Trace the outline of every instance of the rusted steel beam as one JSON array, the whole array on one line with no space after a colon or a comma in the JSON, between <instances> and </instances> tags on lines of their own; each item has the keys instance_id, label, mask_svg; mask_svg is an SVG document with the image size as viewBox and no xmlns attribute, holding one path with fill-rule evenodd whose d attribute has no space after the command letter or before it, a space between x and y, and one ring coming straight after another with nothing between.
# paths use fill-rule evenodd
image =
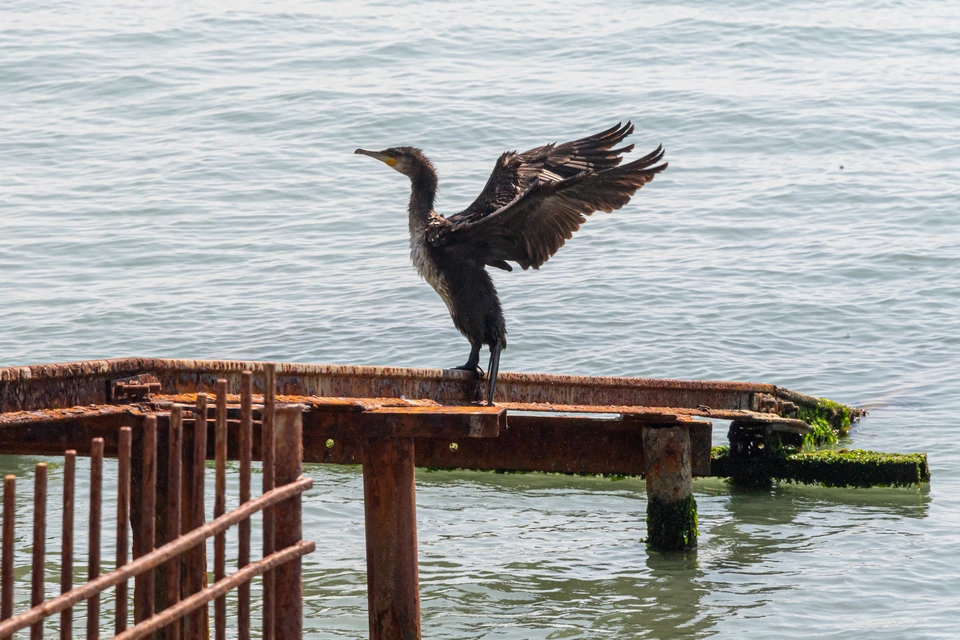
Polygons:
<instances>
[{"instance_id":1,"label":"rusted steel beam","mask_svg":"<svg viewBox=\"0 0 960 640\"><path fill-rule=\"evenodd\" d=\"M157 435L157 420L155 415L150 415L145 418L143 425L143 459L141 490L140 494L141 506L140 525L135 533L140 542L137 546L137 557L150 553L155 547L156 525ZM139 575L135 582L134 619L136 623L153 616L155 596L155 577L153 568Z\"/></svg>"},{"instance_id":2,"label":"rusted steel beam","mask_svg":"<svg viewBox=\"0 0 960 640\"><path fill-rule=\"evenodd\" d=\"M92 412L86 416L68 420L0 425L0 451L6 454L27 455L61 455L68 449L76 450L79 456L89 456L91 451L91 443L94 438L102 438L106 443L105 454L115 457L119 429L125 426L137 427L142 419L142 415L135 415L127 411L102 414Z\"/></svg>"},{"instance_id":3,"label":"rusted steel beam","mask_svg":"<svg viewBox=\"0 0 960 640\"><path fill-rule=\"evenodd\" d=\"M433 437L493 437L505 424L505 414L501 408L477 407L386 407L358 414L336 411L312 411L308 416L309 428L322 430L332 436L358 437L396 435L419 435ZM32 455L58 455L68 448L75 448L81 456L89 453L89 444L82 446L83 439L90 437L100 437L105 439L107 455L116 455L118 429L124 426L137 426L142 419L142 415L131 413L109 413L101 415L92 408L87 408L88 414L68 421L21 423L0 428L0 451L11 454ZM208 459L215 459L214 438L209 438ZM236 419L227 427L235 432L240 427ZM236 444L231 458L237 459ZM179 400L190 400L180 396Z\"/></svg>"},{"instance_id":4,"label":"rusted steel beam","mask_svg":"<svg viewBox=\"0 0 960 640\"><path fill-rule=\"evenodd\" d=\"M42 408L35 410L0 413L0 427L4 428L24 425L58 423L70 424L75 421L90 418L102 420L112 416L117 416L129 418L136 416L144 415L145 411L140 405L130 404L117 405L111 404L91 404L61 408Z\"/></svg>"},{"instance_id":5,"label":"rusted steel beam","mask_svg":"<svg viewBox=\"0 0 960 640\"><path fill-rule=\"evenodd\" d=\"M62 595L0 623L0 639L74 605L83 600L97 597L100 593L149 569L154 568L189 550L203 545L204 541L222 531L226 530L268 506L273 506L307 490L312 486L313 480L308 477L301 477L294 483L278 488L251 501L229 512L219 519L183 535L176 540L109 573L87 582ZM312 550L313 543L303 543Z\"/></svg>"},{"instance_id":6,"label":"rusted steel beam","mask_svg":"<svg viewBox=\"0 0 960 640\"><path fill-rule=\"evenodd\" d=\"M133 640L146 637L167 625L177 617L201 608L215 598L223 597L228 591L250 580L266 571L282 567L286 564L294 562L315 549L315 542L300 542L295 545L277 552L240 570L221 581L186 599L173 608L160 613L152 619L118 636L114 640Z\"/></svg>"},{"instance_id":7,"label":"rusted steel beam","mask_svg":"<svg viewBox=\"0 0 960 640\"><path fill-rule=\"evenodd\" d=\"M212 392L216 380L223 377L235 388L243 371L262 372L267 363L231 361L176 360L129 358L63 364L0 368L0 413L38 409L103 404L111 401L112 383L119 379L148 375L156 377L165 393ZM500 373L498 398L508 402L565 404L570 405L621 405L674 407L758 410L760 393L807 406L816 406L817 398L772 385L734 382L670 380L619 377L591 377L536 374ZM280 394L309 395L332 397L385 397L430 398L443 402L469 402L475 399L478 382L467 372L449 370L282 363L277 369Z\"/></svg>"},{"instance_id":8,"label":"rusted steel beam","mask_svg":"<svg viewBox=\"0 0 960 640\"><path fill-rule=\"evenodd\" d=\"M104 443L102 439L96 437L91 444L90 513L88 523L88 580L92 581L100 577L101 545L102 484L103 474L103 451ZM100 596L98 592L91 595L88 600L87 613L87 639L95 639L99 637L99 624Z\"/></svg>"},{"instance_id":9,"label":"rusted steel beam","mask_svg":"<svg viewBox=\"0 0 960 640\"><path fill-rule=\"evenodd\" d=\"M190 497L185 502L189 510L189 516L187 529L191 531L202 529L204 525L205 464L207 448L207 396L199 393L194 411L193 448L190 475L185 477L190 490ZM185 593L192 594L202 591L206 586L206 545L200 545L187 552L186 569ZM204 640L209 628L208 613L207 609L198 609L187 618L186 635L190 640Z\"/></svg>"},{"instance_id":10,"label":"rusted steel beam","mask_svg":"<svg viewBox=\"0 0 960 640\"><path fill-rule=\"evenodd\" d=\"M267 492L275 487L275 412L276 406L275 397L276 391L275 368L273 364L265 364L264 369L264 404L261 437L261 449L263 461L262 470L262 492ZM275 640L275 572L268 571L263 574L262 619L262 636L264 640ZM267 557L275 551L275 526L274 509L269 508L264 510L262 517L263 557Z\"/></svg>"},{"instance_id":11,"label":"rusted steel beam","mask_svg":"<svg viewBox=\"0 0 960 640\"><path fill-rule=\"evenodd\" d=\"M44 568L46 533L47 468L46 463L38 463L35 468L33 514L34 518L33 533L31 583L31 606L36 606L44 601ZM43 619L34 623L31 627L31 640L43 640Z\"/></svg>"},{"instance_id":12,"label":"rusted steel beam","mask_svg":"<svg viewBox=\"0 0 960 640\"><path fill-rule=\"evenodd\" d=\"M612 405L575 405L532 403L501 403L494 407L474 405L441 405L432 400L403 400L384 398L328 398L313 396L279 396L279 402L305 404L310 412L318 415L311 419L311 428L322 428L332 436L351 437L401 436L428 437L463 437L458 431L462 429L479 429L481 438L496 435L494 430L503 427L502 411L577 414L615 414L651 424L674 424L702 417L768 426L778 432L804 435L813 431L803 420L753 411L714 409L704 406L695 408ZM147 409L165 409L177 403L188 404L195 402L196 394L156 396L151 403L127 406L128 411L119 413L113 405L82 407L69 410L70 419L61 416L62 410L17 414L17 418L0 430L0 449L20 453L44 453L56 447L55 442L71 445L97 425L99 417L126 416L126 421L135 422ZM227 396L227 412L237 416L239 396ZM56 430L42 429L51 423L62 425ZM64 440L64 431L74 436L70 441ZM0 428L5 417L0 414ZM35 428L23 430L29 425Z\"/></svg>"},{"instance_id":13,"label":"rusted steel beam","mask_svg":"<svg viewBox=\"0 0 960 640\"><path fill-rule=\"evenodd\" d=\"M74 518L75 477L76 463L76 451L70 450L65 453L64 460L63 483L63 506L60 567L61 577L61 594L70 590L73 585L73 552ZM60 622L60 640L72 640L72 609L67 609L61 613Z\"/></svg>"},{"instance_id":14,"label":"rusted steel beam","mask_svg":"<svg viewBox=\"0 0 960 640\"><path fill-rule=\"evenodd\" d=\"M172 515L169 508L170 502L169 454L170 450L170 413L154 413L157 422L156 439L155 473L156 483L154 516L154 548L166 544ZM169 563L157 567L153 571L153 612L161 611L167 607L167 591ZM168 632L162 631L157 636L156 640L167 640Z\"/></svg>"},{"instance_id":15,"label":"rusted steel beam","mask_svg":"<svg viewBox=\"0 0 960 640\"><path fill-rule=\"evenodd\" d=\"M302 405L281 405L276 408L275 434L276 438L275 462L276 466L275 480L278 487L294 483L302 474ZM302 568L298 558L277 567L275 571L275 608L282 615L277 615L275 621L275 634L277 638L302 638L303 626ZM278 505L275 510L275 545L280 550L296 546L302 540L301 494Z\"/></svg>"},{"instance_id":16,"label":"rusted steel beam","mask_svg":"<svg viewBox=\"0 0 960 640\"><path fill-rule=\"evenodd\" d=\"M181 484L183 445L183 407L176 406L171 409L168 433L168 463L167 512L166 533L164 537L164 545L177 539L181 532ZM181 556L174 556L166 565L166 607L174 607L180 600L181 578ZM173 620L166 631L166 640L181 640L181 619Z\"/></svg>"},{"instance_id":17,"label":"rusted steel beam","mask_svg":"<svg viewBox=\"0 0 960 640\"><path fill-rule=\"evenodd\" d=\"M646 471L645 476L648 500L647 517L647 544L653 548L665 551L691 550L697 547L697 520L696 503L692 493L692 479L689 428L686 424L672 427L661 427L645 426L642 433L646 454Z\"/></svg>"},{"instance_id":18,"label":"rusted steel beam","mask_svg":"<svg viewBox=\"0 0 960 640\"><path fill-rule=\"evenodd\" d=\"M217 381L216 395L215 438L215 491L214 520L226 512L226 474L227 452L227 381L222 379ZM226 533L221 533L214 537L214 581L218 582L226 576ZM215 640L226 640L226 595L217 598L214 603Z\"/></svg>"},{"instance_id":19,"label":"rusted steel beam","mask_svg":"<svg viewBox=\"0 0 960 640\"><path fill-rule=\"evenodd\" d=\"M2 560L0 560L0 599L0 620L5 620L13 616L14 576L14 543L16 511L15 489L16 479L15 475L5 475L4 482L2 540Z\"/></svg>"},{"instance_id":20,"label":"rusted steel beam","mask_svg":"<svg viewBox=\"0 0 960 640\"><path fill-rule=\"evenodd\" d=\"M464 468L506 471L553 471L569 473L639 475L643 473L640 437L631 437L629 431L638 429L648 419L630 415L623 419L606 419L569 416L544 416L510 413L505 426L501 407L477 407L483 423L479 429L470 424L473 416L456 413L461 408L453 407L453 413L427 413L427 420L438 420L426 432L438 437L447 434L446 438L417 438L416 466L438 468ZM360 427L343 426L352 422L383 432L393 420L409 421L399 432L411 429L423 418L422 409L414 407L412 411L395 407L385 407L368 413L340 409L324 411L314 410L304 414L304 461L310 463L360 464L360 439L343 434L357 433ZM680 421L691 425L691 436L694 440L692 456L695 475L709 475L710 427L686 415L680 415ZM228 458L239 459L240 420L230 419L228 423ZM260 422L252 422L251 459L260 459L262 436ZM501 435L497 438L472 438L469 434L490 435L495 424ZM214 457L213 436L207 450L207 460ZM48 447L43 453L58 454L59 444ZM455 453L448 448L451 441L460 444ZM530 455L537 451L550 451L549 455ZM440 419L450 419L452 424L441 424ZM285 399L298 396L279 396ZM333 446L326 446L332 438Z\"/></svg>"},{"instance_id":21,"label":"rusted steel beam","mask_svg":"<svg viewBox=\"0 0 960 640\"><path fill-rule=\"evenodd\" d=\"M363 475L368 597L369 637L373 640L420 639L421 635L415 495L414 448L413 438L380 437L364 439L363 444Z\"/></svg>"},{"instance_id":22,"label":"rusted steel beam","mask_svg":"<svg viewBox=\"0 0 960 640\"><path fill-rule=\"evenodd\" d=\"M251 496L251 471L253 432L253 373L245 370L242 375L240 392L241 416L238 438L238 456L240 461L239 498L241 505L247 503ZM238 608L237 621L239 640L250 640L250 582L244 582L238 588ZM251 526L250 519L240 521L238 529L238 568L242 569L250 563L250 548Z\"/></svg>"},{"instance_id":23,"label":"rusted steel beam","mask_svg":"<svg viewBox=\"0 0 960 640\"><path fill-rule=\"evenodd\" d=\"M116 568L123 567L128 561L129 539L129 525L131 482L132 430L128 427L122 427L119 434L118 455L118 487L117 510L116 549ZM128 593L128 583L125 581L117 584L115 602L115 633L119 633L127 629L128 607L127 599Z\"/></svg>"},{"instance_id":24,"label":"rusted steel beam","mask_svg":"<svg viewBox=\"0 0 960 640\"><path fill-rule=\"evenodd\" d=\"M696 407L670 407L627 405L572 405L551 403L503 402L491 407L469 403L442 404L432 399L382 398L355 398L281 395L276 397L279 402L304 404L310 412L361 413L374 415L391 413L428 416L432 414L473 414L498 413L499 408L514 412L529 412L575 414L615 414L651 424L667 424L685 422L695 417L754 422L758 424L771 425L778 431L803 434L811 432L811 426L799 419L779 416L775 413L735 409L716 409L703 405ZM162 408L174 402L192 403L196 394L166 395L154 396L151 401L155 407ZM355 421L351 427L344 427L327 417L327 429L340 429L342 435L356 435L356 430L362 430ZM228 408L236 412L238 396L228 396ZM136 409L143 410L146 405L138 405ZM438 438L450 434L438 434Z\"/></svg>"},{"instance_id":25,"label":"rusted steel beam","mask_svg":"<svg viewBox=\"0 0 960 640\"><path fill-rule=\"evenodd\" d=\"M495 471L533 471L586 474L643 475L645 471L641 425L620 419L521 415L509 417L508 426L497 438L415 438L415 466L442 469L469 469ZM343 464L355 464L361 461L362 440L351 438L328 438L324 433L304 429L304 461ZM712 441L712 424L705 421L688 422L692 440L691 455L696 475L710 475L710 449Z\"/></svg>"},{"instance_id":26,"label":"rusted steel beam","mask_svg":"<svg viewBox=\"0 0 960 640\"><path fill-rule=\"evenodd\" d=\"M394 437L479 438L496 437L502 427L506 427L506 412L498 407L460 406L444 406L440 407L389 407L360 413L319 411L309 413L305 418L309 428L333 437Z\"/></svg>"}]
</instances>

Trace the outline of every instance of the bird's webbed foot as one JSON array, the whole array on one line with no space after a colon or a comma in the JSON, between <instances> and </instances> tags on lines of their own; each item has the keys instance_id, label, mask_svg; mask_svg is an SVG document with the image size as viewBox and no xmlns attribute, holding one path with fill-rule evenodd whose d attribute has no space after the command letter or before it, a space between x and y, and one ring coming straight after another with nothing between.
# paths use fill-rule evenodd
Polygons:
<instances>
[{"instance_id":1,"label":"bird's webbed foot","mask_svg":"<svg viewBox=\"0 0 960 640\"><path fill-rule=\"evenodd\" d=\"M471 343L471 350L468 361L463 365L452 368L455 370L462 370L472 372L477 379L481 379L484 375L483 371L479 366L479 357L481 346L479 343Z\"/></svg>"},{"instance_id":2,"label":"bird's webbed foot","mask_svg":"<svg viewBox=\"0 0 960 640\"><path fill-rule=\"evenodd\" d=\"M469 363L463 365L450 368L453 370L460 370L472 372L477 379L481 379L485 374L481 367L477 364L470 365Z\"/></svg>"}]
</instances>

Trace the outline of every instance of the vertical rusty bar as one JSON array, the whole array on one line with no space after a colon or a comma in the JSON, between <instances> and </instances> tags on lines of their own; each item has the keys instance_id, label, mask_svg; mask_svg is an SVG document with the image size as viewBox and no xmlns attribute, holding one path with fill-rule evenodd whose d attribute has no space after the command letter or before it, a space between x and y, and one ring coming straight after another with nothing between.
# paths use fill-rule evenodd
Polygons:
<instances>
[{"instance_id":1,"label":"vertical rusty bar","mask_svg":"<svg viewBox=\"0 0 960 640\"><path fill-rule=\"evenodd\" d=\"M34 485L34 502L33 506L34 514L31 585L31 606L36 606L44 602L44 568L46 532L47 465L44 463L38 463L36 467ZM31 640L43 640L43 622L42 620L31 626Z\"/></svg>"},{"instance_id":2,"label":"vertical rusty bar","mask_svg":"<svg viewBox=\"0 0 960 640\"><path fill-rule=\"evenodd\" d=\"M101 546L102 481L103 475L104 442L103 438L94 438L91 443L90 511L89 520L88 557L88 580L92 580L100 576ZM87 640L96 640L99 636L99 622L100 594L88 598L87 627Z\"/></svg>"},{"instance_id":3,"label":"vertical rusty bar","mask_svg":"<svg viewBox=\"0 0 960 640\"><path fill-rule=\"evenodd\" d=\"M692 494L691 449L688 425L669 427L643 426L642 431L647 497L647 544L652 548L665 551L689 550L697 547L698 521L696 502Z\"/></svg>"},{"instance_id":4,"label":"vertical rusty bar","mask_svg":"<svg viewBox=\"0 0 960 640\"><path fill-rule=\"evenodd\" d=\"M181 507L180 503L181 479L182 433L183 411L181 406L177 405L171 408L168 442L169 446L168 461L168 514L166 540L172 541L179 537L181 528ZM181 574L181 557L176 555L168 564L167 569L166 599L168 608L175 606L180 600ZM167 640L181 640L181 623L178 618L167 627L166 636Z\"/></svg>"},{"instance_id":5,"label":"vertical rusty bar","mask_svg":"<svg viewBox=\"0 0 960 640\"><path fill-rule=\"evenodd\" d=\"M189 481L192 485L191 491L189 531L201 527L204 522L204 477L207 443L207 394L199 393L197 398L193 436L193 453L192 470L193 474ZM201 544L187 553L188 559L187 593L192 594L203 589L206 575L205 544ZM189 637L198 640L205 638L208 632L207 622L209 609L205 606L198 609L189 616Z\"/></svg>"},{"instance_id":6,"label":"vertical rusty bar","mask_svg":"<svg viewBox=\"0 0 960 640\"><path fill-rule=\"evenodd\" d=\"M116 565L118 569L128 562L129 543L129 522L131 479L131 454L132 432L131 427L122 427L119 434L118 451L118 484L117 507L116 554ZM118 634L126 630L128 614L128 584L126 580L116 585L115 596L115 633Z\"/></svg>"},{"instance_id":7,"label":"vertical rusty bar","mask_svg":"<svg viewBox=\"0 0 960 640\"><path fill-rule=\"evenodd\" d=\"M156 480L154 532L154 548L159 548L170 541L166 538L169 531L169 520L171 516L169 509L169 493L170 483L168 475L169 471L169 434L170 414L166 412L156 413L157 422L155 467L156 471ZM158 613L168 608L166 586L169 563L164 563L157 566L153 571L154 597L153 612ZM158 640L166 640L167 636L165 629L153 635Z\"/></svg>"},{"instance_id":8,"label":"vertical rusty bar","mask_svg":"<svg viewBox=\"0 0 960 640\"><path fill-rule=\"evenodd\" d=\"M16 477L12 475L5 475L4 482L2 540L2 560L0 560L0 598L0 619L6 619L11 617L13 613L14 575L14 549L13 545L15 533L15 491Z\"/></svg>"},{"instance_id":9,"label":"vertical rusty bar","mask_svg":"<svg viewBox=\"0 0 960 640\"><path fill-rule=\"evenodd\" d=\"M143 494L144 464L144 439L143 420L141 419L131 435L130 474L130 499L128 503L130 536L132 541L131 548L131 557L135 560L143 555L142 526L143 517L142 500L137 498ZM135 579L129 580L128 588L133 591L132 597L128 600L128 609L131 605L133 610L129 612L134 620L138 619L137 608L142 597L137 594L137 589L142 589L142 581Z\"/></svg>"},{"instance_id":10,"label":"vertical rusty bar","mask_svg":"<svg viewBox=\"0 0 960 640\"><path fill-rule=\"evenodd\" d=\"M378 437L365 439L362 451L367 567L369 631L371 640L391 640L397 638L421 638L415 493L414 440L410 438Z\"/></svg>"},{"instance_id":11,"label":"vertical rusty bar","mask_svg":"<svg viewBox=\"0 0 960 640\"><path fill-rule=\"evenodd\" d=\"M226 472L227 450L227 383L226 379L219 379L216 384L215 458L215 494L214 519L224 514L226 509ZM225 578L225 554L226 534L222 532L215 536L214 543L214 581L218 582ZM214 608L215 614L215 640L226 640L226 595L215 598Z\"/></svg>"},{"instance_id":12,"label":"vertical rusty bar","mask_svg":"<svg viewBox=\"0 0 960 640\"><path fill-rule=\"evenodd\" d=\"M76 451L68 449L65 453L64 464L61 560L61 594L70 591L73 585L73 552L74 518L75 473L76 465ZM60 640L71 640L73 619L71 607L61 612L60 619Z\"/></svg>"},{"instance_id":13,"label":"vertical rusty bar","mask_svg":"<svg viewBox=\"0 0 960 640\"><path fill-rule=\"evenodd\" d=\"M263 477L263 493L273 489L275 485L275 464L274 460L275 428L275 400L276 388L275 365L267 362L264 366L264 411L262 419L262 440L261 445ZM275 572L271 570L263 573L263 640L275 640L275 593ZM275 549L274 507L269 507L263 510L263 557L269 556Z\"/></svg>"},{"instance_id":14,"label":"vertical rusty bar","mask_svg":"<svg viewBox=\"0 0 960 640\"><path fill-rule=\"evenodd\" d=\"M275 453L276 485L281 486L295 481L301 476L303 451L302 444L302 405L285 405L276 408L275 433L276 449ZM277 638L302 638L303 619L302 604L302 561L298 558L275 568L276 589L274 603L277 611L282 612L275 620L275 633ZM275 543L279 550L295 545L302 539L301 494L297 495L277 505L275 511Z\"/></svg>"},{"instance_id":15,"label":"vertical rusty bar","mask_svg":"<svg viewBox=\"0 0 960 640\"><path fill-rule=\"evenodd\" d=\"M253 374L249 371L243 371L241 379L241 417L239 437L240 483L240 505L250 501L251 485L252 431L252 406ZM245 582L238 587L238 640L250 640L250 582ZM250 542L251 524L249 518L239 522L239 549L238 568L242 568L250 563Z\"/></svg>"},{"instance_id":16,"label":"vertical rusty bar","mask_svg":"<svg viewBox=\"0 0 960 640\"><path fill-rule=\"evenodd\" d=\"M157 419L155 415L147 415L143 422L143 461L141 490L141 515L139 535L140 540L139 553L145 555L154 549L156 532L155 527L156 501ZM134 608L135 624L154 615L155 581L154 569L150 569L135 578L135 604Z\"/></svg>"}]
</instances>

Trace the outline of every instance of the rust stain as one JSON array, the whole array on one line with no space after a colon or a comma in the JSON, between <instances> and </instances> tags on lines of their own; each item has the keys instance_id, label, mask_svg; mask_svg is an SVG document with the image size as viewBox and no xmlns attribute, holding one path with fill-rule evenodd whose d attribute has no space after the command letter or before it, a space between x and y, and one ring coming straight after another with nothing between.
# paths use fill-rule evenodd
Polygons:
<instances>
[{"instance_id":1,"label":"rust stain","mask_svg":"<svg viewBox=\"0 0 960 640\"><path fill-rule=\"evenodd\" d=\"M151 375L167 393L210 391L218 378L227 379L232 388L238 388L240 375L245 369L261 375L267 362L128 358L56 364L0 368L0 411L5 411L106 402L111 384L123 378L147 379ZM816 404L817 398L768 384L737 382L517 373L501 373L501 399L516 402L548 402L573 405L592 405L637 404L649 406L675 406L757 410L761 408L757 396L763 394L802 406ZM333 397L427 398L443 402L474 400L478 382L468 373L453 370L276 363L277 381L281 395Z\"/></svg>"}]
</instances>

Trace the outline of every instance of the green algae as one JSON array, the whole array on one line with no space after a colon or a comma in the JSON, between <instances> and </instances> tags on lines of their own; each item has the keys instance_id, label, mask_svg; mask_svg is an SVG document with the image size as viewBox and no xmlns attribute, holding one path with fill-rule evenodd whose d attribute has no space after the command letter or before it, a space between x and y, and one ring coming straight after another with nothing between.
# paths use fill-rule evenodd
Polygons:
<instances>
[{"instance_id":1,"label":"green algae","mask_svg":"<svg viewBox=\"0 0 960 640\"><path fill-rule=\"evenodd\" d=\"M829 444L834 444L838 442L839 438L838 434L827 420L821 417L803 419L813 428L813 432L803 435L803 448L807 449L814 448Z\"/></svg>"},{"instance_id":2,"label":"green algae","mask_svg":"<svg viewBox=\"0 0 960 640\"><path fill-rule=\"evenodd\" d=\"M926 454L920 453L906 454L892 454L860 450L830 450L790 453L747 460L732 458L728 447L714 447L711 451L711 475L722 477L765 477L798 484L817 484L829 487L916 487L921 483L930 481L930 473Z\"/></svg>"},{"instance_id":3,"label":"green algae","mask_svg":"<svg viewBox=\"0 0 960 640\"><path fill-rule=\"evenodd\" d=\"M816 405L806 405L799 408L797 418L811 425L814 429L813 433L804 436L804 445L808 447L817 447L838 442L838 436L846 434L849 430L853 419L863 412L825 398L819 398Z\"/></svg>"},{"instance_id":4,"label":"green algae","mask_svg":"<svg viewBox=\"0 0 960 640\"><path fill-rule=\"evenodd\" d=\"M684 551L696 548L698 535L698 518L696 501L692 495L677 502L667 502L654 498L649 499L647 505L647 528L648 534L645 542L652 548L663 551Z\"/></svg>"}]
</instances>

